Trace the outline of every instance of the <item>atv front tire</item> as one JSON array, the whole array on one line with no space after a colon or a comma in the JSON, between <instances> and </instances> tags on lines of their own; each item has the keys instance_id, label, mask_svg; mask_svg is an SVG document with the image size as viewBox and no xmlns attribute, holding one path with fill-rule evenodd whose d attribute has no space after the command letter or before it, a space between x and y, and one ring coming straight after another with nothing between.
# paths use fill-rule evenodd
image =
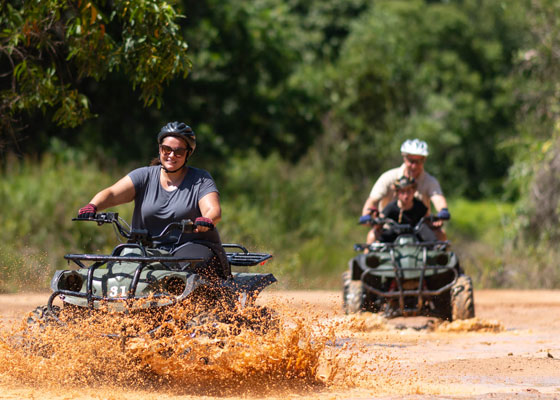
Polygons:
<instances>
[{"instance_id":1,"label":"atv front tire","mask_svg":"<svg viewBox=\"0 0 560 400\"><path fill-rule=\"evenodd\" d=\"M57 306L52 307L54 314L52 314L48 311L48 307L45 305L36 307L27 317L27 323L28 327L37 327L40 329L44 329L45 326L61 323L58 319L61 309Z\"/></svg>"},{"instance_id":2,"label":"atv front tire","mask_svg":"<svg viewBox=\"0 0 560 400\"><path fill-rule=\"evenodd\" d=\"M60 313L60 309L57 305L52 307L52 313L48 311L48 307L46 306L40 306L30 312L26 320L27 325L25 331L23 332L21 346L27 351L32 354L46 358L50 358L54 353L52 346L44 343L42 334L43 335L47 326L60 326L60 321L57 319Z\"/></svg>"},{"instance_id":3,"label":"atv front tire","mask_svg":"<svg viewBox=\"0 0 560 400\"><path fill-rule=\"evenodd\" d=\"M457 280L457 281L452 287L450 291L451 296L451 321L473 318L475 317L474 300L472 282L471 278L465 275L460 275Z\"/></svg>"},{"instance_id":4,"label":"atv front tire","mask_svg":"<svg viewBox=\"0 0 560 400\"><path fill-rule=\"evenodd\" d=\"M352 314L357 313L363 310L363 286L361 281L352 280L350 271L345 271L342 276L343 286L343 309L346 314Z\"/></svg>"}]
</instances>

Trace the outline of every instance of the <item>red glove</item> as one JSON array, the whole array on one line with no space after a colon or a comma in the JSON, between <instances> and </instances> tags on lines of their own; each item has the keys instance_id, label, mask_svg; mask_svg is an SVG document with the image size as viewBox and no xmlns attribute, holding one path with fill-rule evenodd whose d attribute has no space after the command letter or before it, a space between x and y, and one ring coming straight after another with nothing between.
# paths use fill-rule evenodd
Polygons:
<instances>
[{"instance_id":1,"label":"red glove","mask_svg":"<svg viewBox=\"0 0 560 400\"><path fill-rule=\"evenodd\" d=\"M78 218L85 219L86 219L94 217L97 211L97 206L91 203L90 203L85 206L79 209L78 214Z\"/></svg>"},{"instance_id":2,"label":"red glove","mask_svg":"<svg viewBox=\"0 0 560 400\"><path fill-rule=\"evenodd\" d=\"M194 225L198 227L199 226L209 227L209 230L214 230L215 227L212 219L204 217L199 217L195 219Z\"/></svg>"}]
</instances>

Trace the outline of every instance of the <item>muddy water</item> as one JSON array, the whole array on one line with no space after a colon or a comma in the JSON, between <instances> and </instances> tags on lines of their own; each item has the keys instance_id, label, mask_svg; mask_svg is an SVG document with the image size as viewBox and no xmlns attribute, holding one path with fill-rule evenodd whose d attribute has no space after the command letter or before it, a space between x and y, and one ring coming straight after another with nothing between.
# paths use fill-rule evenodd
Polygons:
<instances>
[{"instance_id":1,"label":"muddy water","mask_svg":"<svg viewBox=\"0 0 560 400\"><path fill-rule=\"evenodd\" d=\"M167 325L165 334L149 335L138 322L116 318L88 319L61 329L23 330L21 322L25 312L44 302L48 295L0 296L0 312L4 320L0 348L0 398L86 399L178 399L207 397L232 398L501 398L560 398L560 292L475 291L477 319L448 323L426 318L415 318L387 320L378 315L344 316L340 311L340 294L333 292L270 292L260 301L277 311L278 325L264 333L244 325L233 330L230 325L210 321L210 326L196 331L177 322ZM122 342L102 335L124 326L137 337ZM181 321L186 316L179 314L172 321Z\"/></svg>"}]
</instances>

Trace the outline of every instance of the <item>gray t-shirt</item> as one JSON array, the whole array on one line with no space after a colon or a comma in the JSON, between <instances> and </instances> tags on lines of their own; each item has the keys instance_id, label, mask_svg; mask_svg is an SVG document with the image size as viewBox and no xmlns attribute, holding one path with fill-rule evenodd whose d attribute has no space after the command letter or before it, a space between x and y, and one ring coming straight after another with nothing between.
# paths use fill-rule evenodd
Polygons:
<instances>
[{"instance_id":1,"label":"gray t-shirt","mask_svg":"<svg viewBox=\"0 0 560 400\"><path fill-rule=\"evenodd\" d=\"M142 167L134 170L128 174L135 186L135 204L132 222L132 227L136 229L147 229L151 236L159 235L170 222L178 222L184 219L194 220L202 215L198 205L199 200L211 192L219 192L211 176L207 171L189 166L186 176L176 190L168 191L163 188L160 182L160 172L161 166ZM217 230L194 234L182 234L181 243L195 239L221 243ZM176 231L169 241L175 242L180 232Z\"/></svg>"}]
</instances>

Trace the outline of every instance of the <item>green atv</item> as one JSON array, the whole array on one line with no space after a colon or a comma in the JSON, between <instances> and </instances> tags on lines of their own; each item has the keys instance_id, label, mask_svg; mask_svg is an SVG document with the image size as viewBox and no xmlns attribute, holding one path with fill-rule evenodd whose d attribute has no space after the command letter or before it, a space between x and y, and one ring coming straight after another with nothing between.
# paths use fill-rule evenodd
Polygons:
<instances>
[{"instance_id":1,"label":"green atv","mask_svg":"<svg viewBox=\"0 0 560 400\"><path fill-rule=\"evenodd\" d=\"M250 306L259 310L263 317L272 314L264 307L256 307L254 303L259 293L277 279L270 273L234 272L230 279L209 279L193 272L189 267L197 265L202 259L174 256L168 251L158 248L157 244L174 232L192 233L194 228L192 221L186 220L168 225L159 236L150 236L147 231L131 229L116 213L98 213L87 219L72 219L76 221L92 221L99 225L113 224L118 237L127 240L116 246L110 255L86 254L67 254L64 258L75 265L75 269L56 270L51 282L52 293L46 305L37 308L28 319L28 323L65 323L58 317L67 309L75 316L96 313L140 313L152 316L153 331L158 330L163 323L164 310L195 298L197 302L208 305L203 318L199 315L193 315L193 324L212 315L212 307L216 302L229 305L232 311ZM251 253L240 244L223 244L224 249L235 250L226 252L229 265L246 267L265 264L272 256L265 253ZM62 300L62 306L53 304L56 299Z\"/></svg>"},{"instance_id":2,"label":"green atv","mask_svg":"<svg viewBox=\"0 0 560 400\"><path fill-rule=\"evenodd\" d=\"M391 219L383 218L371 219L370 225L382 225L396 233L396 238L392 243L376 242L368 245L356 243L355 250L362 253L349 261L349 270L343 273L343 309L348 314L365 311L374 312L382 312L388 318L403 316L431 316L451 321L473 318L475 314L472 281L463 271L456 256L450 249L448 241L438 241L428 224L442 219L433 216L426 216L415 226L397 223Z\"/></svg>"}]
</instances>

